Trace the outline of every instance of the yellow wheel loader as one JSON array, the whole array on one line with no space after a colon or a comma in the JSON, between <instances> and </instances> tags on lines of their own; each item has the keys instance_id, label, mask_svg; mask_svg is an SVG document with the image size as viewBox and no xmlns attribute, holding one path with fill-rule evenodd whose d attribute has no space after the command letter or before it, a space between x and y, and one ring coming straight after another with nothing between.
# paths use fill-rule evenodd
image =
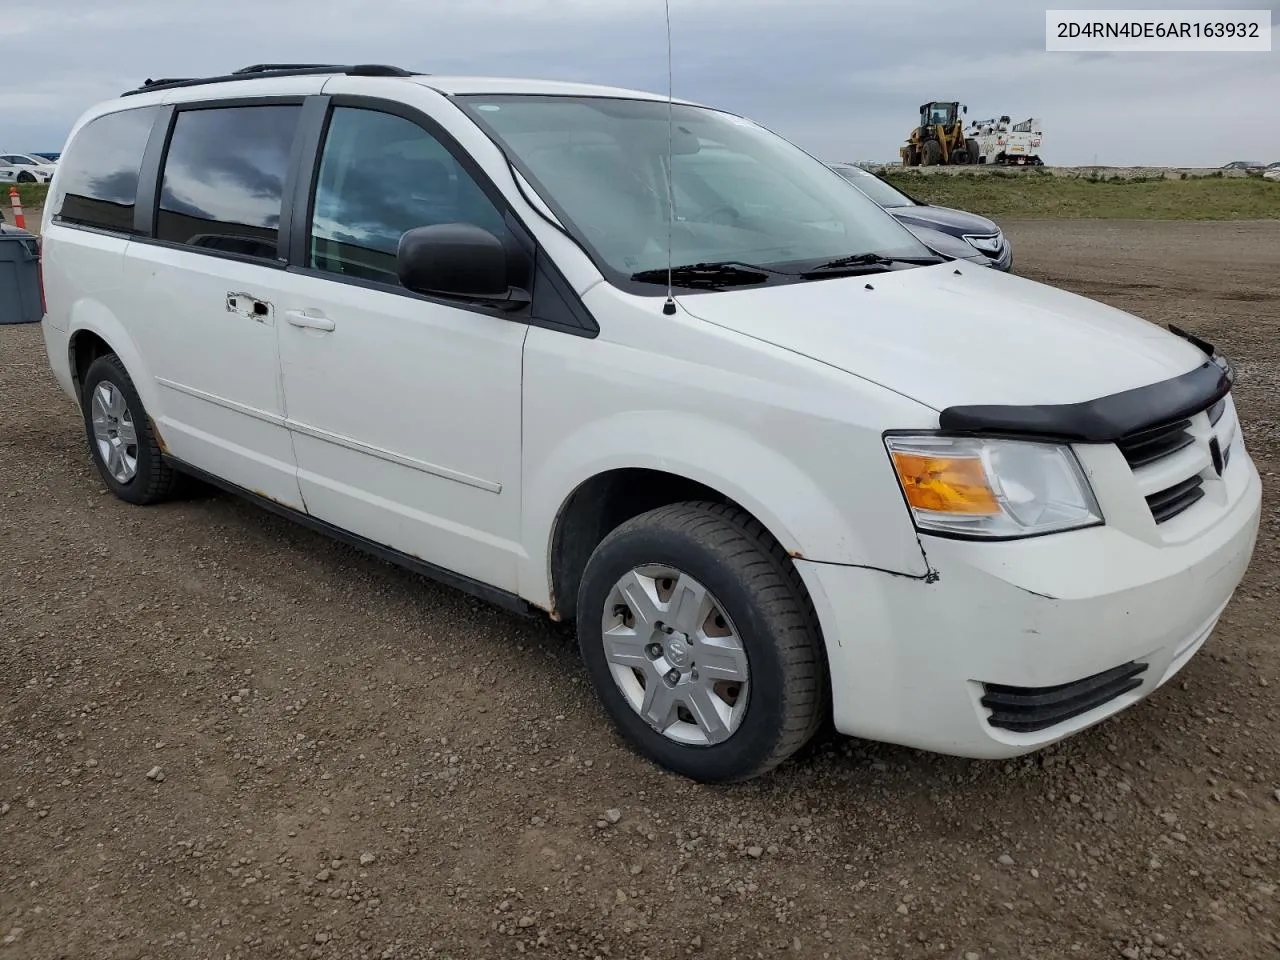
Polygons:
<instances>
[{"instance_id":1,"label":"yellow wheel loader","mask_svg":"<svg viewBox=\"0 0 1280 960\"><path fill-rule=\"evenodd\" d=\"M900 153L904 166L927 166L951 164L968 164L976 161L978 146L975 141L965 138L961 113L967 114L967 107L957 102L928 102L920 106L920 123L911 133Z\"/></svg>"}]
</instances>

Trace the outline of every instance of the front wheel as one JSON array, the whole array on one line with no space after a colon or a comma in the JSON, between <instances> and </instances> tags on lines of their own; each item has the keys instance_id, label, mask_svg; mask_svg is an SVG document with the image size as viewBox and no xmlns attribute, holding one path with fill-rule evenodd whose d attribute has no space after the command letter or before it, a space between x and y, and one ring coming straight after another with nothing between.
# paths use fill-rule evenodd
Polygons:
<instances>
[{"instance_id":1,"label":"front wheel","mask_svg":"<svg viewBox=\"0 0 1280 960\"><path fill-rule=\"evenodd\" d=\"M640 753L665 768L702 783L744 781L768 772L808 743L825 718L828 701L827 671L815 615L789 557L756 521L737 509L714 503L682 503L656 509L624 523L605 538L589 560L578 594L579 646L594 687L619 731Z\"/></svg>"},{"instance_id":2,"label":"front wheel","mask_svg":"<svg viewBox=\"0 0 1280 960\"><path fill-rule=\"evenodd\" d=\"M32 174L24 171L17 174L16 181L20 183L32 183L36 182L36 177Z\"/></svg>"}]
</instances>

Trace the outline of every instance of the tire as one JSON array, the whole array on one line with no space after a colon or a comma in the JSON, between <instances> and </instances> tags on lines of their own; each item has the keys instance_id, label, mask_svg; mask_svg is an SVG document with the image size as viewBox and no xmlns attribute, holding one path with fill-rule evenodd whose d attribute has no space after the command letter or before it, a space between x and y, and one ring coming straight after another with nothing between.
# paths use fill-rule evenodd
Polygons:
<instances>
[{"instance_id":1,"label":"tire","mask_svg":"<svg viewBox=\"0 0 1280 960\"><path fill-rule=\"evenodd\" d=\"M970 138L965 141L965 148L969 158L969 163L980 163L980 151L976 140Z\"/></svg>"},{"instance_id":2,"label":"tire","mask_svg":"<svg viewBox=\"0 0 1280 960\"><path fill-rule=\"evenodd\" d=\"M36 182L36 177L32 174L28 172L20 172L16 177L16 182L23 183L32 183Z\"/></svg>"},{"instance_id":3,"label":"tire","mask_svg":"<svg viewBox=\"0 0 1280 960\"><path fill-rule=\"evenodd\" d=\"M87 438L95 465L108 489L121 500L137 505L158 503L170 497L177 485L178 473L164 461L148 416L132 381L117 355L106 354L95 359L87 371L82 389L81 402ZM103 443L120 451L124 457L108 459L101 448ZM95 418L104 420L100 427L95 425ZM118 429L125 426L133 427L131 431ZM101 443L98 435L105 431ZM101 397L95 397L102 386ZM134 443L127 442L131 435Z\"/></svg>"},{"instance_id":4,"label":"tire","mask_svg":"<svg viewBox=\"0 0 1280 960\"><path fill-rule=\"evenodd\" d=\"M958 149L951 155L952 159L952 163L958 165L966 165L971 161L968 152L964 149Z\"/></svg>"},{"instance_id":5,"label":"tire","mask_svg":"<svg viewBox=\"0 0 1280 960\"><path fill-rule=\"evenodd\" d=\"M932 140L923 142L923 164L927 166L937 165L941 163L942 155L941 145L937 141Z\"/></svg>"},{"instance_id":6,"label":"tire","mask_svg":"<svg viewBox=\"0 0 1280 960\"><path fill-rule=\"evenodd\" d=\"M829 695L828 671L815 613L790 558L757 521L736 508L708 502L686 502L658 508L622 524L601 542L587 564L577 598L577 624L580 650L596 692L618 731L639 753L665 769L702 783L736 783L766 774L809 742L827 717ZM655 711L665 732L641 716L651 685L661 698ZM681 597L696 596L700 586L706 596L692 617L679 610ZM606 621L617 634L606 653ZM704 660L700 678L697 663L700 656L716 656L714 667ZM680 677L677 687L663 681L663 672ZM700 716L716 715L716 723L700 723L693 710ZM659 623L665 615L675 626Z\"/></svg>"},{"instance_id":7,"label":"tire","mask_svg":"<svg viewBox=\"0 0 1280 960\"><path fill-rule=\"evenodd\" d=\"M913 146L908 146L903 160L904 166L913 167L920 165L920 156L918 150Z\"/></svg>"}]
</instances>

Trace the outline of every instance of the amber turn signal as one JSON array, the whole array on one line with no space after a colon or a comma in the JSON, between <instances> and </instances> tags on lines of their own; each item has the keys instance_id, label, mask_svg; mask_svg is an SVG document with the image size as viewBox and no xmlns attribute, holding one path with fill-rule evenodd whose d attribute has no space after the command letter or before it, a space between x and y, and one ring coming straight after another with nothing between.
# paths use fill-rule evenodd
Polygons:
<instances>
[{"instance_id":1,"label":"amber turn signal","mask_svg":"<svg viewBox=\"0 0 1280 960\"><path fill-rule=\"evenodd\" d=\"M1001 509L988 481L982 461L977 457L945 457L893 451L892 458L908 502L913 509L943 513L973 515L989 515L1001 513Z\"/></svg>"}]
</instances>

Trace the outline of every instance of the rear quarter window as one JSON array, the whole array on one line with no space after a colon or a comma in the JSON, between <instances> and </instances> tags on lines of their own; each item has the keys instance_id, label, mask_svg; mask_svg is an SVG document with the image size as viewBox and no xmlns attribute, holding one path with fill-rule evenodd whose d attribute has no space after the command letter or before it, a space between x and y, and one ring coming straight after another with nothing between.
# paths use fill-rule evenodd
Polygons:
<instances>
[{"instance_id":1,"label":"rear quarter window","mask_svg":"<svg viewBox=\"0 0 1280 960\"><path fill-rule=\"evenodd\" d=\"M53 216L61 222L134 235L134 208L136 204L140 167L153 124L161 108L157 106L145 106L102 115L86 123L77 133L60 160L55 195L52 199Z\"/></svg>"}]
</instances>

